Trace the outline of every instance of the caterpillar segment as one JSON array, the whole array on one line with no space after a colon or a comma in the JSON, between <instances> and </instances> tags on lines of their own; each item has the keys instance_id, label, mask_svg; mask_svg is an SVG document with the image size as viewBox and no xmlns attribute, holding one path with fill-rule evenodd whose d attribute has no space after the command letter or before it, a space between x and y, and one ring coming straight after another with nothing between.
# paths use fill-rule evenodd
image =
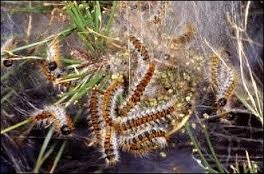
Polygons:
<instances>
[{"instance_id":1,"label":"caterpillar segment","mask_svg":"<svg viewBox=\"0 0 264 174\"><path fill-rule=\"evenodd\" d=\"M142 78L139 82L135 87L135 88L128 96L126 101L120 106L119 111L119 115L124 116L126 116L138 103L145 90L145 89L149 83L153 76L155 70L156 64L155 66L154 62L150 62L148 66L148 68L146 72Z\"/></svg>"},{"instance_id":2,"label":"caterpillar segment","mask_svg":"<svg viewBox=\"0 0 264 174\"><path fill-rule=\"evenodd\" d=\"M116 133L113 127L108 126L104 128L102 132L103 137L102 140L102 145L101 143L103 156L105 159L106 165L109 166L115 166L117 163L119 159L119 154Z\"/></svg>"}]
</instances>

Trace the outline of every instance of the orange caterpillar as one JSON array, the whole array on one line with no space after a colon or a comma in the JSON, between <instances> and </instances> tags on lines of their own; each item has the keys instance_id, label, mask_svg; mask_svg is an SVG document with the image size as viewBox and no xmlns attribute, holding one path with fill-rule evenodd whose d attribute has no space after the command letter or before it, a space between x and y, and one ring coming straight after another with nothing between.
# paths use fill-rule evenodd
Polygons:
<instances>
[{"instance_id":1,"label":"orange caterpillar","mask_svg":"<svg viewBox=\"0 0 264 174\"><path fill-rule=\"evenodd\" d=\"M144 61L149 61L150 59L150 57L148 51L145 46L141 43L141 41L134 36L130 35L129 38L129 40L132 44L134 48L137 52L138 54L142 56Z\"/></svg>"},{"instance_id":2,"label":"orange caterpillar","mask_svg":"<svg viewBox=\"0 0 264 174\"><path fill-rule=\"evenodd\" d=\"M145 73L143 77L136 86L134 90L132 92L128 97L128 98L120 108L119 110L119 114L122 116L126 116L130 111L131 109L135 107L138 102L140 101L140 97L143 95L143 91L144 93L146 87L149 83L152 78L153 75L155 70L155 64L152 62L150 62L148 66L147 72Z\"/></svg>"},{"instance_id":3,"label":"orange caterpillar","mask_svg":"<svg viewBox=\"0 0 264 174\"><path fill-rule=\"evenodd\" d=\"M107 128L106 126L102 132L102 144L101 144L103 156L105 159L107 166L115 166L119 159L119 156L118 147L116 133L113 127L107 126Z\"/></svg>"},{"instance_id":4,"label":"orange caterpillar","mask_svg":"<svg viewBox=\"0 0 264 174\"><path fill-rule=\"evenodd\" d=\"M116 97L117 93L120 93L120 90L118 89L122 89L123 81L121 80L115 80L109 85L105 92L103 97L102 110L102 115L104 119L106 126L112 126L112 122L113 118L115 118L114 110L116 106L115 107L116 102L115 95Z\"/></svg>"},{"instance_id":5,"label":"orange caterpillar","mask_svg":"<svg viewBox=\"0 0 264 174\"><path fill-rule=\"evenodd\" d=\"M95 143L97 143L97 144L101 142L101 123L100 124L102 117L101 119L101 114L99 114L99 109L98 111L99 105L99 92L96 86L91 92L91 97L89 102L90 114L90 118L89 116L90 121L89 122L91 126L92 134L94 136L93 138Z\"/></svg>"},{"instance_id":6,"label":"orange caterpillar","mask_svg":"<svg viewBox=\"0 0 264 174\"><path fill-rule=\"evenodd\" d=\"M64 109L60 106L47 106L43 110L39 112L34 114L33 119L34 122L39 123L43 123L48 126L51 124L54 126L57 131L64 135L68 135L72 133L72 131L74 128L73 123L70 117L66 115L66 113Z\"/></svg>"},{"instance_id":7,"label":"orange caterpillar","mask_svg":"<svg viewBox=\"0 0 264 174\"><path fill-rule=\"evenodd\" d=\"M65 91L70 88L71 82L64 82L57 84L55 83L57 79L61 76L62 73L58 68L57 71L50 71L49 65L48 64L45 60L41 60L38 65L42 74L46 77L45 78L55 86L58 86L60 90L62 87L62 91Z\"/></svg>"},{"instance_id":8,"label":"orange caterpillar","mask_svg":"<svg viewBox=\"0 0 264 174\"><path fill-rule=\"evenodd\" d=\"M187 24L186 31L185 33L176 38L172 39L172 48L176 47L176 49L178 45L182 45L186 44L191 41L194 37L196 31L194 27L195 26L190 25L192 24Z\"/></svg>"},{"instance_id":9,"label":"orange caterpillar","mask_svg":"<svg viewBox=\"0 0 264 174\"><path fill-rule=\"evenodd\" d=\"M132 131L140 129L138 128L143 126L145 126L143 127L150 125L150 126L154 126L158 125L161 121L161 120L166 121L166 120L170 120L171 116L171 115L175 110L175 106L174 108L173 102L169 102L165 104L164 105L153 108L147 110L134 115L129 116L125 118L120 121L116 121L114 125L118 131L119 132L122 134L127 131L131 132Z\"/></svg>"},{"instance_id":10,"label":"orange caterpillar","mask_svg":"<svg viewBox=\"0 0 264 174\"><path fill-rule=\"evenodd\" d=\"M51 41L51 42L48 46L47 53L48 67L50 71L54 71L57 67L61 67L61 61L60 57L61 59L60 50L59 39L56 37L55 39Z\"/></svg>"},{"instance_id":11,"label":"orange caterpillar","mask_svg":"<svg viewBox=\"0 0 264 174\"><path fill-rule=\"evenodd\" d=\"M166 146L167 144L165 136L166 136L166 131L160 128L157 129L153 128L155 129L151 129L138 134L133 137L126 137L121 140L121 144L122 150L130 152L136 155L137 156L143 156L150 152L150 151L155 149L158 148L162 148Z\"/></svg>"}]
</instances>

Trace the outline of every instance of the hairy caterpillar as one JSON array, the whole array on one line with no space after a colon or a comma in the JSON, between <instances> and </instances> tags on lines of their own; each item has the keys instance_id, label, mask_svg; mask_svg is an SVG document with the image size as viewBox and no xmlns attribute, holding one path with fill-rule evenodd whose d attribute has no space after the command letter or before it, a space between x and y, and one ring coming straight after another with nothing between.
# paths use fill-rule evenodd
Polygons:
<instances>
[{"instance_id":1,"label":"hairy caterpillar","mask_svg":"<svg viewBox=\"0 0 264 174\"><path fill-rule=\"evenodd\" d=\"M6 41L1 47L1 52L7 51L11 50L15 48L17 44L17 40L15 36L14 37L13 35L9 37ZM2 62L5 67L9 67L13 65L13 60L8 59L8 57L6 57Z\"/></svg>"},{"instance_id":2,"label":"hairy caterpillar","mask_svg":"<svg viewBox=\"0 0 264 174\"><path fill-rule=\"evenodd\" d=\"M135 88L127 98L127 99L119 109L119 114L123 116L125 116L129 113L132 108L136 106L136 104L140 101L140 97L143 95L143 91L144 93L146 87L149 83L153 75L155 70L155 66L157 66L152 62L150 62L148 66L148 68L146 72L142 78L136 86Z\"/></svg>"},{"instance_id":3,"label":"hairy caterpillar","mask_svg":"<svg viewBox=\"0 0 264 174\"><path fill-rule=\"evenodd\" d=\"M102 144L101 144L103 156L105 159L107 167L108 166L115 166L119 159L119 154L116 133L113 127L107 126L102 130Z\"/></svg>"},{"instance_id":4,"label":"hairy caterpillar","mask_svg":"<svg viewBox=\"0 0 264 174\"><path fill-rule=\"evenodd\" d=\"M160 128L152 128L154 129L150 129L137 134L134 136L133 137L127 136L121 139L120 144L122 150L130 152L138 156L143 156L152 150L158 148L162 148L166 146L167 144L165 136L166 136L166 131Z\"/></svg>"},{"instance_id":5,"label":"hairy caterpillar","mask_svg":"<svg viewBox=\"0 0 264 174\"><path fill-rule=\"evenodd\" d=\"M231 96L236 86L235 74L231 68L227 67L226 72L227 70L227 74L225 79L223 79L223 81L219 87L219 91L218 89L216 97L217 98L217 102L218 106L223 107L227 103L227 99Z\"/></svg>"},{"instance_id":6,"label":"hairy caterpillar","mask_svg":"<svg viewBox=\"0 0 264 174\"><path fill-rule=\"evenodd\" d=\"M148 109L147 110L133 115L129 115L128 117L124 118L120 121L116 121L114 125L119 132L122 133L129 131L130 132L131 131L138 130L141 126L142 128L145 127L147 125L153 126L157 126L161 123L161 119L163 121L170 120L173 112L175 111L175 107L172 101L160 106Z\"/></svg>"},{"instance_id":7,"label":"hairy caterpillar","mask_svg":"<svg viewBox=\"0 0 264 174\"><path fill-rule=\"evenodd\" d=\"M179 45L183 45L188 43L189 42L193 39L196 32L196 31L193 25L189 24L187 24L186 28L186 32L183 34L171 40L171 49L172 49L178 48Z\"/></svg>"},{"instance_id":8,"label":"hairy caterpillar","mask_svg":"<svg viewBox=\"0 0 264 174\"><path fill-rule=\"evenodd\" d=\"M47 52L48 68L51 71L53 71L58 68L56 67L61 67L61 61L60 57L61 57L60 53L60 49L59 40L60 39L56 38L55 39L51 41L51 42L48 46Z\"/></svg>"},{"instance_id":9,"label":"hairy caterpillar","mask_svg":"<svg viewBox=\"0 0 264 174\"><path fill-rule=\"evenodd\" d=\"M150 57L148 51L144 45L143 45L141 41L134 36L130 35L129 37L129 41L130 41L133 47L142 58L145 61L149 61L150 59Z\"/></svg>"},{"instance_id":10,"label":"hairy caterpillar","mask_svg":"<svg viewBox=\"0 0 264 174\"><path fill-rule=\"evenodd\" d=\"M97 88L98 87L92 88L91 95L89 103L90 115L88 119L90 120L89 122L91 126L92 134L94 136L93 138L95 143L100 143L102 138L101 136L102 122L101 113L100 115L98 108L99 110L99 104L100 106L99 99L99 92Z\"/></svg>"},{"instance_id":11,"label":"hairy caterpillar","mask_svg":"<svg viewBox=\"0 0 264 174\"><path fill-rule=\"evenodd\" d=\"M120 80L114 80L108 87L105 92L103 97L102 110L102 115L104 119L106 125L108 126L112 126L112 121L115 117L116 100L116 96L120 93L121 93L123 88L122 87L123 81L122 79Z\"/></svg>"},{"instance_id":12,"label":"hairy caterpillar","mask_svg":"<svg viewBox=\"0 0 264 174\"><path fill-rule=\"evenodd\" d=\"M225 106L229 97L231 96L236 86L235 74L231 68L223 63L218 56L213 56L212 58L211 56L210 69L210 79L211 83L216 91L216 93L217 105L221 107Z\"/></svg>"},{"instance_id":13,"label":"hairy caterpillar","mask_svg":"<svg viewBox=\"0 0 264 174\"><path fill-rule=\"evenodd\" d=\"M47 61L46 60L42 60L38 62L38 66L40 70L40 71L48 81L52 83L53 85L57 87L62 91L67 91L72 84L71 82L62 82L58 84L57 85L56 81L60 76L61 78L62 73L60 69L56 69L55 71L50 71L50 69Z\"/></svg>"},{"instance_id":14,"label":"hairy caterpillar","mask_svg":"<svg viewBox=\"0 0 264 174\"><path fill-rule=\"evenodd\" d=\"M66 111L60 105L56 106L50 105L52 106L46 106L44 109L37 113L33 114L33 121L37 123L42 123L49 126L51 124L54 126L57 131L64 135L68 135L71 134L73 129L74 129L72 120L71 119L67 114L66 116Z\"/></svg>"}]
</instances>

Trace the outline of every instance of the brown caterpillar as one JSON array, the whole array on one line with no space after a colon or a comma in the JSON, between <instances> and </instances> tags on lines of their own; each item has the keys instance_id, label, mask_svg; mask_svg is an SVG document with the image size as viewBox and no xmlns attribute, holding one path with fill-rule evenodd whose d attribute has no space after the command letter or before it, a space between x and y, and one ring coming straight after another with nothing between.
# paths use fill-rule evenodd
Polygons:
<instances>
[{"instance_id":1,"label":"brown caterpillar","mask_svg":"<svg viewBox=\"0 0 264 174\"><path fill-rule=\"evenodd\" d=\"M58 86L60 90L64 91L68 90L71 85L72 85L71 82L64 82L57 84L55 83L56 81L62 74L58 68L57 71L50 71L49 65L48 65L47 61L43 60L41 60L38 64L39 68L41 72L48 81L51 82L54 86Z\"/></svg>"},{"instance_id":2,"label":"brown caterpillar","mask_svg":"<svg viewBox=\"0 0 264 174\"><path fill-rule=\"evenodd\" d=\"M122 88L123 81L121 80L115 80L109 85L105 92L103 97L102 110L102 115L104 119L106 126L112 126L112 122L113 118L115 118L114 110L116 106L115 107L116 98L115 100L116 93L120 93L119 87L121 90Z\"/></svg>"},{"instance_id":3,"label":"brown caterpillar","mask_svg":"<svg viewBox=\"0 0 264 174\"><path fill-rule=\"evenodd\" d=\"M121 144L122 150L130 152L138 156L143 156L145 155L152 150L158 148L162 147L161 148L165 147L167 143L166 140L165 135L166 137L166 133L163 129L159 128L157 129L153 128L155 129L150 129L138 134L133 137L127 136L129 137L126 137L121 140Z\"/></svg>"},{"instance_id":4,"label":"brown caterpillar","mask_svg":"<svg viewBox=\"0 0 264 174\"><path fill-rule=\"evenodd\" d=\"M136 86L134 90L132 92L128 97L128 98L120 108L119 110L119 114L122 116L126 116L130 111L131 109L135 107L136 104L140 101L140 97L142 96L144 91L146 87L149 83L154 73L155 69L155 64L152 62L150 62L148 66L147 72L145 73L143 77Z\"/></svg>"},{"instance_id":5,"label":"brown caterpillar","mask_svg":"<svg viewBox=\"0 0 264 174\"><path fill-rule=\"evenodd\" d=\"M177 48L179 46L177 45L182 45L186 44L192 40L193 39L196 32L195 28L191 24L187 24L186 31L185 33L179 36L178 37L171 40L172 44L171 42L171 46L172 50L173 48Z\"/></svg>"},{"instance_id":6,"label":"brown caterpillar","mask_svg":"<svg viewBox=\"0 0 264 174\"><path fill-rule=\"evenodd\" d=\"M172 101L171 103L171 101L163 105L153 108L147 110L134 115L129 116L125 118L120 121L116 121L114 125L116 128L121 134L127 131L139 130L138 129L139 127L148 125L152 126L156 126L157 125L163 120L163 121L170 120L171 116L171 115L175 110L175 108Z\"/></svg>"},{"instance_id":7,"label":"brown caterpillar","mask_svg":"<svg viewBox=\"0 0 264 174\"><path fill-rule=\"evenodd\" d=\"M42 111L35 114L34 113L33 120L33 121L37 123L41 123L48 124L48 127L51 123L54 126L57 131L64 135L68 135L71 134L71 133L74 128L73 123L70 117L66 115L66 113L64 109L60 106L47 106Z\"/></svg>"},{"instance_id":8,"label":"brown caterpillar","mask_svg":"<svg viewBox=\"0 0 264 174\"><path fill-rule=\"evenodd\" d=\"M141 55L144 61L149 61L150 59L150 57L148 51L144 45L143 45L141 41L134 36L130 35L129 38L129 40L132 44L134 48L137 52L140 56Z\"/></svg>"},{"instance_id":9,"label":"brown caterpillar","mask_svg":"<svg viewBox=\"0 0 264 174\"><path fill-rule=\"evenodd\" d=\"M102 150L103 156L105 159L107 167L108 166L115 166L119 159L119 156L118 147L116 133L113 127L107 126L106 126L102 132L103 137L102 140Z\"/></svg>"},{"instance_id":10,"label":"brown caterpillar","mask_svg":"<svg viewBox=\"0 0 264 174\"><path fill-rule=\"evenodd\" d=\"M90 123L93 137L95 143L100 143L102 138L101 135L101 120L102 122L101 114L99 114L99 109L98 111L99 105L99 92L96 86L91 92L91 97L89 103L90 115L89 119L90 119L89 123Z\"/></svg>"}]
</instances>

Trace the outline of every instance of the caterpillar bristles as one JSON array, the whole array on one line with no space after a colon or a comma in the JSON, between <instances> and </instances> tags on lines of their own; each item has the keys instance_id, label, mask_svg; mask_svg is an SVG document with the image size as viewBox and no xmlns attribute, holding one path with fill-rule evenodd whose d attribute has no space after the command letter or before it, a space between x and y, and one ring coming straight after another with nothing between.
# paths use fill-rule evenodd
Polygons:
<instances>
[{"instance_id":1,"label":"caterpillar bristles","mask_svg":"<svg viewBox=\"0 0 264 174\"><path fill-rule=\"evenodd\" d=\"M106 165L109 166L115 166L119 159L119 156L118 147L116 133L113 127L107 126L102 131L102 140L101 144L103 156L105 159Z\"/></svg>"},{"instance_id":2,"label":"caterpillar bristles","mask_svg":"<svg viewBox=\"0 0 264 174\"><path fill-rule=\"evenodd\" d=\"M134 90L128 95L127 100L123 103L119 109L119 113L121 116L125 116L129 113L131 109L135 107L140 100L140 99L144 92L146 87L149 83L152 78L153 74L154 74L155 68L156 65L152 62L150 62L148 66L148 68L146 72L142 78L136 86Z\"/></svg>"}]
</instances>

